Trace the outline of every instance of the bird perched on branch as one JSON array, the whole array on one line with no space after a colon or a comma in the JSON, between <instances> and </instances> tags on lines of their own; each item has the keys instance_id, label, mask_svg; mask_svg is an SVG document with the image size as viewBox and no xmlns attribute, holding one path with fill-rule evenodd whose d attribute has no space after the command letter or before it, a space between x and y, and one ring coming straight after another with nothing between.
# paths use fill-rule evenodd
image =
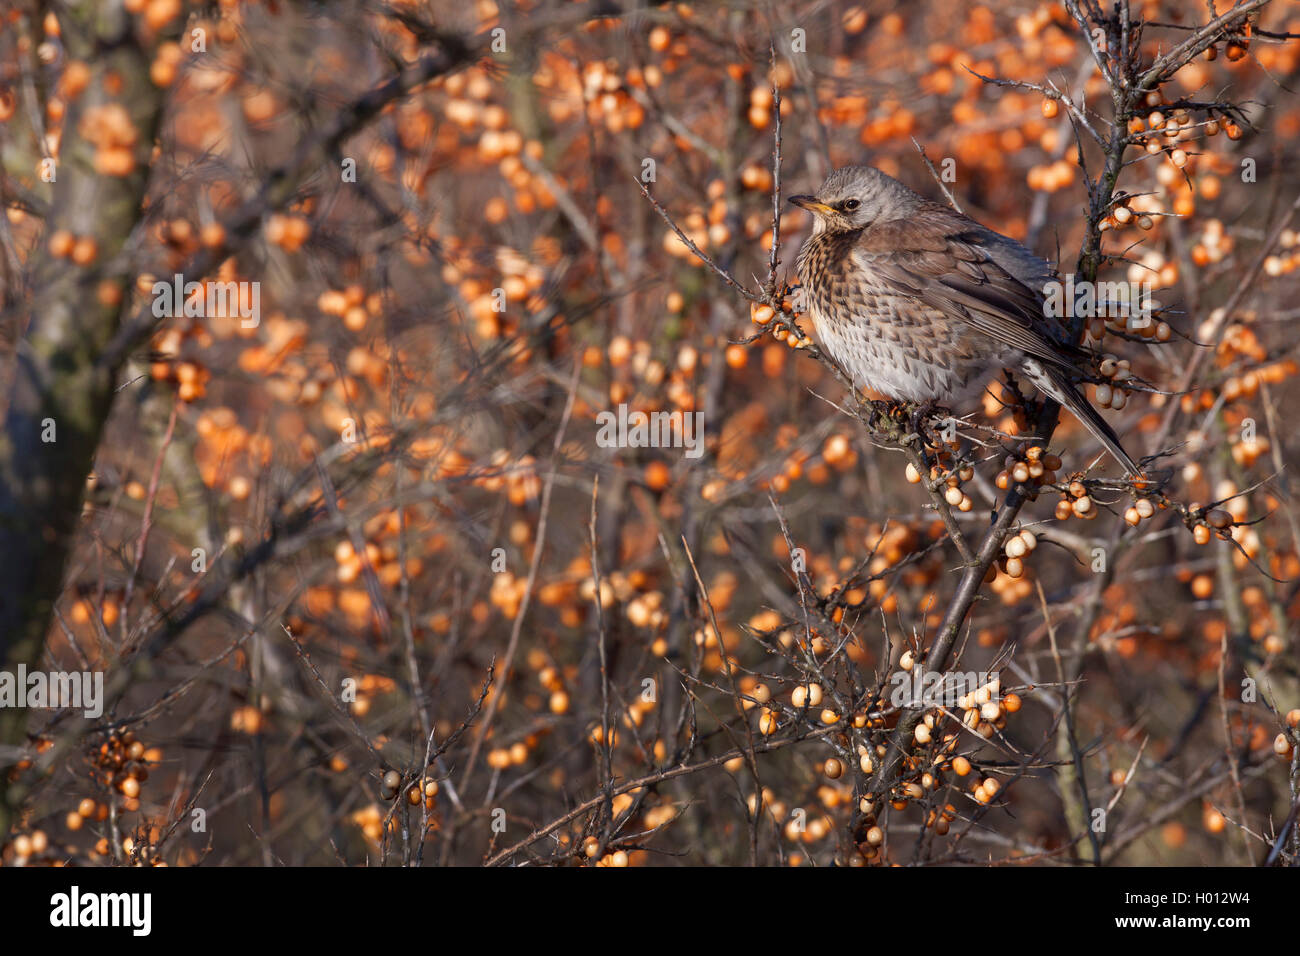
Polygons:
<instances>
[{"instance_id":1,"label":"bird perched on branch","mask_svg":"<svg viewBox=\"0 0 1300 956\"><path fill-rule=\"evenodd\" d=\"M1087 354L1070 342L1066 322L1045 308L1045 287L1056 278L1050 266L1016 241L998 234L953 209L927 199L872 166L850 166L833 171L815 195L791 196L790 201L814 214L814 230L798 255L797 269L817 336L853 381L902 402L960 404L979 392L990 376L1003 368L1022 375L1041 391L1071 411L1131 475L1140 471L1110 426L1079 391L1078 384L1088 376Z\"/></svg>"}]
</instances>

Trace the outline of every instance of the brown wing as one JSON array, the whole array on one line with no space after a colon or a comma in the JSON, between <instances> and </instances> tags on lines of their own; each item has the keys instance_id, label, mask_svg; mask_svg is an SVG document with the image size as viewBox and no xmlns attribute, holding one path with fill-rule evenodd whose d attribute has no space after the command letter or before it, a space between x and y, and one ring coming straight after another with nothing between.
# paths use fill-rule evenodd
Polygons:
<instances>
[{"instance_id":1,"label":"brown wing","mask_svg":"<svg viewBox=\"0 0 1300 956\"><path fill-rule=\"evenodd\" d=\"M879 223L861 231L853 250L860 266L902 294L913 296L957 321L967 322L984 335L1064 369L1074 368L1071 358L1079 353L1075 347L1054 340L1045 331L1044 297L995 262L985 247L981 227L943 207L926 206L908 219Z\"/></svg>"}]
</instances>

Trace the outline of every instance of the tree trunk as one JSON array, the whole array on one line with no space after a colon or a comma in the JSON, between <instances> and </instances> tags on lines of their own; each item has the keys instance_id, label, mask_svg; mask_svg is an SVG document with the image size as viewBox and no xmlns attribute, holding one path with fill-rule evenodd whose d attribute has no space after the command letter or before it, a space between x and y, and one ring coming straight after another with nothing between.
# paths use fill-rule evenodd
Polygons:
<instances>
[{"instance_id":1,"label":"tree trunk","mask_svg":"<svg viewBox=\"0 0 1300 956\"><path fill-rule=\"evenodd\" d=\"M119 367L99 364L100 353L119 328L123 310L130 302L133 277L123 247L140 221L152 148L165 96L149 79L150 55L133 39L133 20L120 5L83 0L60 16L66 57L86 63L92 76L84 92L69 102L43 236L31 262L33 294L25 331L18 337L0 449L0 668L13 672L20 664L37 669L80 517L83 494L117 384ZM82 122L91 111L115 102L125 109L135 130L134 168L125 176L106 175L95 170L96 146L82 135ZM24 743L27 713L22 707L0 710L0 767L12 761L13 749ZM83 266L51 254L49 239L57 229L94 240L97 253ZM7 832L10 815L20 796L4 771L0 771L0 834Z\"/></svg>"}]
</instances>

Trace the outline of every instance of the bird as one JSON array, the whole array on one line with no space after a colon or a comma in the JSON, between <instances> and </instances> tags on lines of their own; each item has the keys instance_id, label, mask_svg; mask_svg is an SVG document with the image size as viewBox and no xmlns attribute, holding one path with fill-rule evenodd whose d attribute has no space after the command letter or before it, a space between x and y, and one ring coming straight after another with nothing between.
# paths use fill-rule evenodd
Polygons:
<instances>
[{"instance_id":1,"label":"bird","mask_svg":"<svg viewBox=\"0 0 1300 956\"><path fill-rule=\"evenodd\" d=\"M856 386L866 386L898 402L956 407L979 393L993 373L1003 369L1023 376L1037 389L1071 411L1116 460L1135 477L1140 470L1113 430L1078 389L1088 375L1088 353L1071 342L1065 320L1046 307L1048 284L1057 280L1054 268L1017 241L992 230L948 206L928 199L873 166L855 165L833 170L814 195L794 195L788 201L814 214L813 230L799 251L796 267L816 336Z\"/></svg>"}]
</instances>

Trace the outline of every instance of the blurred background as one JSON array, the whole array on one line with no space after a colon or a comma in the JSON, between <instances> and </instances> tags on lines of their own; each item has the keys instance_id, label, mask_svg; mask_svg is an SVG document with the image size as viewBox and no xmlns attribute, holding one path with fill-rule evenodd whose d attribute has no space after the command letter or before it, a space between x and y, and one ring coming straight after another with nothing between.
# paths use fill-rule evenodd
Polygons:
<instances>
[{"instance_id":1,"label":"blurred background","mask_svg":"<svg viewBox=\"0 0 1300 956\"><path fill-rule=\"evenodd\" d=\"M1132 135L1100 233L1101 279L1150 282L1170 334L1107 335L1102 345L1167 394L1136 393L1108 417L1136 455L1168 451L1170 501L1126 522L1127 496L1101 493L1088 520L1047 488L1018 517L1038 542L1016 577L995 568L962 629L956 670L1001 675L993 719L960 727L967 700L908 766L918 792L861 800L896 714L880 714L871 693L925 648L954 596L962 563L926 493L850 413L841 384L680 242L641 186L702 252L757 295L770 275L776 113L781 119L779 286L788 283L811 217L784 202L843 164L870 163L943 202L931 165L965 212L1074 272L1089 234L1089 190L1108 158L1081 122L1110 137L1115 101L1090 49L1112 9L1033 3L252 3L111 2L126 47L93 46L92 4L16 4L0 37L2 396L19 395L18 346L54 300L96 327L89 357L63 343L73 368L98 362L103 425L87 429L84 502L60 544L30 668L103 671L112 709L98 720L32 709L14 738L4 863L226 865L535 862L599 865L977 863L1252 864L1267 857L1296 797L1296 605L1300 536L1292 490L1296 293L1299 10L1265 2L1218 30L1121 129ZM619 409L703 414L704 455L672 447L603 447L597 415ZM1191 2L1132 2L1130 38L1147 66L1226 11ZM986 448L964 488L972 506L955 520L974 537L988 527L1005 450ZM1099 451L1068 415L1050 442L1066 485ZM190 314L154 318L155 281L205 282ZM994 381L974 420L1012 435L1025 430ZM1185 517L1200 504L1230 515L1224 535ZM233 281L238 297L212 308L208 288Z\"/></svg>"}]
</instances>

